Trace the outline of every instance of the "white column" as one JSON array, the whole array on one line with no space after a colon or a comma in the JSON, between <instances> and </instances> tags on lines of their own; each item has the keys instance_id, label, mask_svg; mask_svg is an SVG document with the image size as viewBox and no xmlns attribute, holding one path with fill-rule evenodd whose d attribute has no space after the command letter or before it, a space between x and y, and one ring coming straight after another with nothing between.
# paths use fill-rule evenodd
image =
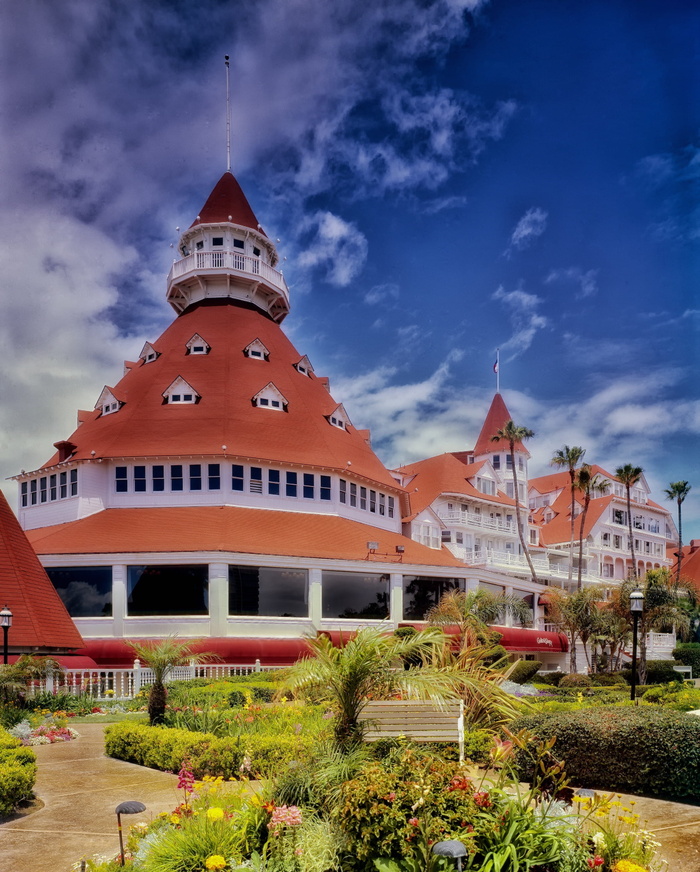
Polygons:
<instances>
[{"instance_id":1,"label":"white column","mask_svg":"<svg viewBox=\"0 0 700 872\"><path fill-rule=\"evenodd\" d=\"M505 616L505 626L509 627L513 627L513 615L511 611L507 609ZM505 596L508 597L513 595L513 586L506 586L504 590Z\"/></svg>"},{"instance_id":2,"label":"white column","mask_svg":"<svg viewBox=\"0 0 700 872\"><path fill-rule=\"evenodd\" d=\"M315 629L320 629L322 620L322 571L319 569L308 569L308 588L309 616Z\"/></svg>"},{"instance_id":3,"label":"white column","mask_svg":"<svg viewBox=\"0 0 700 872\"><path fill-rule=\"evenodd\" d=\"M127 601L128 597L127 584L127 565L112 565L112 606L113 616L112 633L115 638L124 638L124 621L127 615Z\"/></svg>"},{"instance_id":4,"label":"white column","mask_svg":"<svg viewBox=\"0 0 700 872\"><path fill-rule=\"evenodd\" d=\"M228 605L228 564L218 563L213 563L208 565L209 575L209 603L210 625L210 635L214 637L226 637L227 633Z\"/></svg>"},{"instance_id":5,"label":"white column","mask_svg":"<svg viewBox=\"0 0 700 872\"><path fill-rule=\"evenodd\" d=\"M403 588L403 577L402 573L390 573L390 612L389 616L394 628L398 626L399 622L403 620L404 603Z\"/></svg>"}]
</instances>

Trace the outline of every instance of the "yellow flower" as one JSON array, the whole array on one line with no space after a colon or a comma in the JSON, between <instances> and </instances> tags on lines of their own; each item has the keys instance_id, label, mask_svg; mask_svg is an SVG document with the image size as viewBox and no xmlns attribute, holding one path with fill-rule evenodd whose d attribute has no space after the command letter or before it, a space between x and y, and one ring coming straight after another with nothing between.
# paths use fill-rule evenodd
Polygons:
<instances>
[{"instance_id":1,"label":"yellow flower","mask_svg":"<svg viewBox=\"0 0 700 872\"><path fill-rule=\"evenodd\" d=\"M612 872L648 872L647 868L640 865L635 862L624 859L616 862L612 868Z\"/></svg>"},{"instance_id":2,"label":"yellow flower","mask_svg":"<svg viewBox=\"0 0 700 872\"><path fill-rule=\"evenodd\" d=\"M208 820L215 821L222 820L224 817L224 812L223 808L219 807L212 807L207 810L207 816Z\"/></svg>"},{"instance_id":3,"label":"yellow flower","mask_svg":"<svg viewBox=\"0 0 700 872\"><path fill-rule=\"evenodd\" d=\"M180 817L177 815L173 814L171 815L170 816L170 821L172 824L176 824L176 825L180 823Z\"/></svg>"},{"instance_id":4,"label":"yellow flower","mask_svg":"<svg viewBox=\"0 0 700 872\"><path fill-rule=\"evenodd\" d=\"M220 855L212 855L207 858L205 862L205 866L207 870L221 870L226 868L227 863L224 857Z\"/></svg>"}]
</instances>

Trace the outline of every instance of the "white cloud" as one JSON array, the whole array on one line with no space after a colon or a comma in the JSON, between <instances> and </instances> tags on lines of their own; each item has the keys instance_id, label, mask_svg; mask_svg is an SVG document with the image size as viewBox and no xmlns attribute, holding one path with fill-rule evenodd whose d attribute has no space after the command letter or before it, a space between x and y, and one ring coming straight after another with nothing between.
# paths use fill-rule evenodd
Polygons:
<instances>
[{"instance_id":1,"label":"white cloud","mask_svg":"<svg viewBox=\"0 0 700 872\"><path fill-rule=\"evenodd\" d=\"M521 251L527 248L539 237L545 232L547 224L548 212L540 207L532 207L519 219L512 233L509 246L504 253L506 256L510 256L513 250Z\"/></svg>"},{"instance_id":2,"label":"white cloud","mask_svg":"<svg viewBox=\"0 0 700 872\"><path fill-rule=\"evenodd\" d=\"M509 318L513 332L509 338L500 345L500 349L506 356L506 361L512 361L530 347L538 331L545 328L549 323L548 319L536 311L543 301L540 297L526 292L519 288L513 291L508 292L500 285L491 298L502 302L509 312Z\"/></svg>"},{"instance_id":3,"label":"white cloud","mask_svg":"<svg viewBox=\"0 0 700 872\"><path fill-rule=\"evenodd\" d=\"M297 260L299 268L324 267L327 281L339 287L346 287L360 271L365 263L368 245L366 239L356 226L327 211L321 211L306 217L303 229L309 232L308 242Z\"/></svg>"},{"instance_id":4,"label":"white cloud","mask_svg":"<svg viewBox=\"0 0 700 872\"><path fill-rule=\"evenodd\" d=\"M597 278L598 274L598 270L592 269L585 272L581 267L575 266L564 269L555 269L550 272L545 280L545 284L550 284L555 282L572 283L578 286L578 292L574 295L578 298L585 298L596 294L598 290Z\"/></svg>"},{"instance_id":5,"label":"white cloud","mask_svg":"<svg viewBox=\"0 0 700 872\"><path fill-rule=\"evenodd\" d=\"M399 298L399 288L397 284L393 283L383 283L372 287L364 296L364 302L369 305L386 304L391 303Z\"/></svg>"}]
</instances>

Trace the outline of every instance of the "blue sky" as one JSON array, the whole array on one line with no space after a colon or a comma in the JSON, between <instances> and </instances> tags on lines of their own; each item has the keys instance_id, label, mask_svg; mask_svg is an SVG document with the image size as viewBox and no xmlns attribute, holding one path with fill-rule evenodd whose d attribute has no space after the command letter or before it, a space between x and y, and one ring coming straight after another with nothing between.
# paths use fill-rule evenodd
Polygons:
<instances>
[{"instance_id":1,"label":"blue sky","mask_svg":"<svg viewBox=\"0 0 700 872\"><path fill-rule=\"evenodd\" d=\"M231 55L233 107L233 167L262 224L279 245L293 302L285 328L359 426L372 428L374 447L388 465L472 446L495 388L494 351L501 348L501 389L516 422L533 428L533 470L545 474L551 454L565 443L585 445L588 459L610 469L628 462L642 466L658 500L668 482L686 478L695 487L684 507L685 538L700 537L700 432L698 254L700 246L700 7L688 2L636 0L404 0L359 4L354 0L200 0L136 0L120 5L80 0L29 0L0 9L2 40L0 101L2 270L0 340L5 362L0 391L0 475L39 466L74 428L76 408L92 408L103 386L118 381L123 359L136 357L145 339L155 339L173 316L163 299L177 226L188 226L225 167L223 54Z\"/></svg>"}]
</instances>

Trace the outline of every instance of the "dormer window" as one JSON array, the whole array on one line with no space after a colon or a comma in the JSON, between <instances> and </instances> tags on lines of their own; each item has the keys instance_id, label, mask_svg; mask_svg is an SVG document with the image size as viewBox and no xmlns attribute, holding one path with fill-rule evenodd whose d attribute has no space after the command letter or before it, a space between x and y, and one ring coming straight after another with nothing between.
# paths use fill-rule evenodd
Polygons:
<instances>
[{"instance_id":1,"label":"dormer window","mask_svg":"<svg viewBox=\"0 0 700 872\"><path fill-rule=\"evenodd\" d=\"M186 344L187 354L200 354L207 355L211 349L204 339L198 334L194 334Z\"/></svg>"},{"instance_id":2,"label":"dormer window","mask_svg":"<svg viewBox=\"0 0 700 872\"><path fill-rule=\"evenodd\" d=\"M313 372L313 368L308 358L305 354L297 363L293 364L295 369L302 374L308 376Z\"/></svg>"},{"instance_id":3,"label":"dormer window","mask_svg":"<svg viewBox=\"0 0 700 872\"><path fill-rule=\"evenodd\" d=\"M288 403L286 399L273 383L269 383L252 398L253 405L259 407L273 409L286 412Z\"/></svg>"},{"instance_id":4,"label":"dormer window","mask_svg":"<svg viewBox=\"0 0 700 872\"><path fill-rule=\"evenodd\" d=\"M252 250L255 257L260 257L261 251L260 249L254 246Z\"/></svg>"},{"instance_id":5,"label":"dormer window","mask_svg":"<svg viewBox=\"0 0 700 872\"><path fill-rule=\"evenodd\" d=\"M155 348L148 342L146 342L138 358L144 361L144 363L149 363L156 360L159 354Z\"/></svg>"},{"instance_id":6,"label":"dormer window","mask_svg":"<svg viewBox=\"0 0 700 872\"><path fill-rule=\"evenodd\" d=\"M197 393L180 375L163 393L164 404L195 404L201 399Z\"/></svg>"},{"instance_id":7,"label":"dormer window","mask_svg":"<svg viewBox=\"0 0 700 872\"><path fill-rule=\"evenodd\" d=\"M118 411L122 404L113 393L111 388L105 386L100 395L95 406L95 409L101 411L102 416Z\"/></svg>"},{"instance_id":8,"label":"dormer window","mask_svg":"<svg viewBox=\"0 0 700 872\"><path fill-rule=\"evenodd\" d=\"M256 338L244 349L244 353L247 357L260 360L269 360L269 352L265 345L260 340Z\"/></svg>"},{"instance_id":9,"label":"dormer window","mask_svg":"<svg viewBox=\"0 0 700 872\"><path fill-rule=\"evenodd\" d=\"M349 417L341 403L331 414L326 416L327 419L331 425L341 429L346 430L348 426L351 423Z\"/></svg>"}]
</instances>

